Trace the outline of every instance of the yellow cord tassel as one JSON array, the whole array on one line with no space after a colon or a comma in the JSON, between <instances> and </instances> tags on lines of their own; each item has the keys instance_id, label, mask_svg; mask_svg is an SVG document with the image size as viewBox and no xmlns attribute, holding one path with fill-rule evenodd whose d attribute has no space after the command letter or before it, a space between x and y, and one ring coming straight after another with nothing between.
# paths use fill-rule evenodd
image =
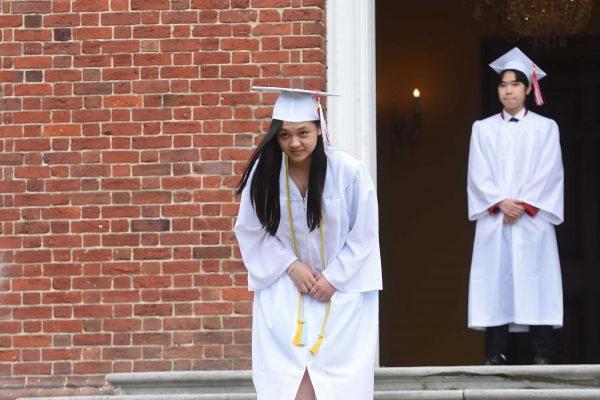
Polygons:
<instances>
[{"instance_id":1,"label":"yellow cord tassel","mask_svg":"<svg viewBox=\"0 0 600 400\"><path fill-rule=\"evenodd\" d=\"M311 347L310 352L314 355L316 355L319 351L324 339L324 335L319 333L318 338L313 346Z\"/></svg>"},{"instance_id":2,"label":"yellow cord tassel","mask_svg":"<svg viewBox=\"0 0 600 400\"><path fill-rule=\"evenodd\" d=\"M303 320L298 319L297 322L297 327L292 343L293 344L297 346L303 346L305 345L303 332L304 322Z\"/></svg>"}]
</instances>

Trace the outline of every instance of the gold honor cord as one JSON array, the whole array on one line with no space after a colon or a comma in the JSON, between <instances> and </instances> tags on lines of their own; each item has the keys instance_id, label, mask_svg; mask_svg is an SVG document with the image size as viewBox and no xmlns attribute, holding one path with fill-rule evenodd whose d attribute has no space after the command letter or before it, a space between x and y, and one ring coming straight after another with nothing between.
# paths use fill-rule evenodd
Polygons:
<instances>
[{"instance_id":1,"label":"gold honor cord","mask_svg":"<svg viewBox=\"0 0 600 400\"><path fill-rule=\"evenodd\" d=\"M289 175L288 158L284 154L285 160L285 167L286 181L285 185L286 189L288 221L290 228L290 234L295 255L300 261L301 258L296 239L291 209L291 205L289 187ZM292 343L297 346L305 346L305 338L304 322L302 308L303 301L301 293L299 291L298 296L297 327L293 338ZM323 342L325 330L331 306L331 300L329 300L327 305L326 310L316 342L311 348L310 351L313 355L317 354ZM321 255L322 271L326 268L324 235L323 232L323 224L319 223L319 230L321 246Z\"/></svg>"}]
</instances>

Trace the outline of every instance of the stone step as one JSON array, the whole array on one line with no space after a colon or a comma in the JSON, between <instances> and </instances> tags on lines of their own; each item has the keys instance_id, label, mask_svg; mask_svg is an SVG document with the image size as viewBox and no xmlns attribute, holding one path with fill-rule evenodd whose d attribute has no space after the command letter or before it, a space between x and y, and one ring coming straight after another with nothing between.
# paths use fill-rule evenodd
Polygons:
<instances>
[{"instance_id":1,"label":"stone step","mask_svg":"<svg viewBox=\"0 0 600 400\"><path fill-rule=\"evenodd\" d=\"M433 390L421 391L417 390L376 392L373 400L537 400L600 400L600 389L497 389L475 390L468 389L466 390ZM162 400L166 399L175 400L256 400L256 395L249 393L243 394L203 394L171 395L162 394L146 395L85 396L59 397L22 398L17 400Z\"/></svg>"},{"instance_id":2,"label":"stone step","mask_svg":"<svg viewBox=\"0 0 600 400\"><path fill-rule=\"evenodd\" d=\"M497 388L508 389L579 389L600 388L600 365L553 365L551 366L476 366L377 368L375 374L375 387L378 392L409 391L487 389ZM138 395L146 394L241 393L253 393L254 389L252 384L250 371L192 371L190 372L156 372L109 374L106 379L115 389L117 394Z\"/></svg>"},{"instance_id":3,"label":"stone step","mask_svg":"<svg viewBox=\"0 0 600 400\"><path fill-rule=\"evenodd\" d=\"M375 374L375 382L376 392L374 398L378 400L455 400L505 400L533 399L562 400L573 399L600 400L600 365L555 365L551 366L469 366L445 367L377 368ZM256 400L250 371L194 371L190 372L157 372L114 374L107 375L107 381L114 387L115 395L38 398L48 400L154 400L161 399L184 400Z\"/></svg>"},{"instance_id":4,"label":"stone step","mask_svg":"<svg viewBox=\"0 0 600 400\"><path fill-rule=\"evenodd\" d=\"M31 397L19 398L16 400L166 400L164 399L173 400L256 400L256 395L253 393L235 393L231 394L182 394L178 395L158 394L136 395L112 395L90 396L73 396L51 397Z\"/></svg>"},{"instance_id":5,"label":"stone step","mask_svg":"<svg viewBox=\"0 0 600 400\"><path fill-rule=\"evenodd\" d=\"M447 390L405 391L375 392L374 400L542 400L596 400L600 399L600 389L489 389L481 390L468 389L464 390Z\"/></svg>"}]
</instances>

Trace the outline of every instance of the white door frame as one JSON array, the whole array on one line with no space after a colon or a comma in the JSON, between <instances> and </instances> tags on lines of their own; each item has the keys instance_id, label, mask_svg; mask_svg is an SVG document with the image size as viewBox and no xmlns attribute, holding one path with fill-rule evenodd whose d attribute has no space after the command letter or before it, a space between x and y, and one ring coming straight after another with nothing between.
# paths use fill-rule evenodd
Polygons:
<instances>
[{"instance_id":1,"label":"white door frame","mask_svg":"<svg viewBox=\"0 0 600 400\"><path fill-rule=\"evenodd\" d=\"M377 183L376 123L375 34L375 0L326 0L327 34L327 75L328 91L342 96L328 98L328 120L333 142L336 146L363 161L369 170L375 184Z\"/></svg>"}]
</instances>

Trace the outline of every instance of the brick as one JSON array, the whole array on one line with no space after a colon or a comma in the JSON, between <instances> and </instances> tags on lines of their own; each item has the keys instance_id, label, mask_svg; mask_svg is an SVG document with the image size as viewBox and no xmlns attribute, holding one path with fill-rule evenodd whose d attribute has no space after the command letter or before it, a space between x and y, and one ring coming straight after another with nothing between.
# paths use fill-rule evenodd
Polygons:
<instances>
[{"instance_id":1,"label":"brick","mask_svg":"<svg viewBox=\"0 0 600 400\"><path fill-rule=\"evenodd\" d=\"M121 53L132 53L139 52L140 48L140 44L139 41L127 41L125 40L121 41L116 40L108 42L102 42L101 49L102 53L110 54Z\"/></svg>"},{"instance_id":2,"label":"brick","mask_svg":"<svg viewBox=\"0 0 600 400\"><path fill-rule=\"evenodd\" d=\"M50 321L43 321L43 332L56 333L79 332L82 330L82 321L74 320L66 320L62 321L58 320L54 320Z\"/></svg>"},{"instance_id":3,"label":"brick","mask_svg":"<svg viewBox=\"0 0 600 400\"><path fill-rule=\"evenodd\" d=\"M251 22L256 21L258 15L257 11L251 10L237 11L239 10L233 10L231 11L221 11L219 14L219 22L224 23L234 23Z\"/></svg>"},{"instance_id":4,"label":"brick","mask_svg":"<svg viewBox=\"0 0 600 400\"><path fill-rule=\"evenodd\" d=\"M51 292L49 293L42 293L42 304L75 304L81 302L81 292Z\"/></svg>"},{"instance_id":5,"label":"brick","mask_svg":"<svg viewBox=\"0 0 600 400\"><path fill-rule=\"evenodd\" d=\"M183 301L187 302L192 301L196 301L200 298L198 289L179 289L175 290L171 289L163 289L161 292L161 300L165 302L179 302Z\"/></svg>"},{"instance_id":6,"label":"brick","mask_svg":"<svg viewBox=\"0 0 600 400\"><path fill-rule=\"evenodd\" d=\"M290 36L288 37L282 37L282 47L285 49L313 48L323 48L323 41L322 37L318 36Z\"/></svg>"},{"instance_id":7,"label":"brick","mask_svg":"<svg viewBox=\"0 0 600 400\"><path fill-rule=\"evenodd\" d=\"M62 55L77 55L81 53L81 44L77 42L67 42L63 43L57 42L50 43L43 43L43 54Z\"/></svg>"},{"instance_id":8,"label":"brick","mask_svg":"<svg viewBox=\"0 0 600 400\"><path fill-rule=\"evenodd\" d=\"M231 26L228 25L210 24L208 25L197 25L193 27L192 32L192 36L197 37L217 38L220 37L229 37L232 35L232 31Z\"/></svg>"},{"instance_id":9,"label":"brick","mask_svg":"<svg viewBox=\"0 0 600 400\"><path fill-rule=\"evenodd\" d=\"M41 1L16 1L12 2L12 14L47 14L51 12L51 2L47 0Z\"/></svg>"},{"instance_id":10,"label":"brick","mask_svg":"<svg viewBox=\"0 0 600 400\"><path fill-rule=\"evenodd\" d=\"M0 181L0 191L4 193L13 193L24 192L26 188L25 183L26 182L20 181Z\"/></svg>"},{"instance_id":11,"label":"brick","mask_svg":"<svg viewBox=\"0 0 600 400\"><path fill-rule=\"evenodd\" d=\"M160 219L158 220L137 220L131 221L131 229L133 232L154 231L170 231L170 220L166 219Z\"/></svg>"},{"instance_id":12,"label":"brick","mask_svg":"<svg viewBox=\"0 0 600 400\"><path fill-rule=\"evenodd\" d=\"M81 355L81 349L42 349L42 359L46 361L67 360L78 360Z\"/></svg>"},{"instance_id":13,"label":"brick","mask_svg":"<svg viewBox=\"0 0 600 400\"><path fill-rule=\"evenodd\" d=\"M68 28L55 28L53 31L55 41L67 41L71 40L72 34L70 29Z\"/></svg>"},{"instance_id":14,"label":"brick","mask_svg":"<svg viewBox=\"0 0 600 400\"><path fill-rule=\"evenodd\" d=\"M83 102L81 98L75 97L46 97L42 99L42 108L45 110L64 110L77 109L82 108Z\"/></svg>"},{"instance_id":15,"label":"brick","mask_svg":"<svg viewBox=\"0 0 600 400\"><path fill-rule=\"evenodd\" d=\"M161 14L161 22L164 24L194 24L198 22L198 11L166 11Z\"/></svg>"},{"instance_id":16,"label":"brick","mask_svg":"<svg viewBox=\"0 0 600 400\"><path fill-rule=\"evenodd\" d=\"M250 2L252 8L276 8L289 7L290 5L290 0L251 0L251 4Z\"/></svg>"},{"instance_id":17,"label":"brick","mask_svg":"<svg viewBox=\"0 0 600 400\"><path fill-rule=\"evenodd\" d=\"M99 361L90 361L86 362L73 362L73 373L76 374L88 375L93 374L106 374L111 372L111 363L106 361L105 362ZM88 385L89 378L84 382ZM70 384L74 385L73 383Z\"/></svg>"},{"instance_id":18,"label":"brick","mask_svg":"<svg viewBox=\"0 0 600 400\"><path fill-rule=\"evenodd\" d=\"M52 277L59 276L66 276L81 275L82 269L80 264L75 264L63 263L65 264L57 263L50 264L44 265L43 270L43 275Z\"/></svg>"},{"instance_id":19,"label":"brick","mask_svg":"<svg viewBox=\"0 0 600 400\"><path fill-rule=\"evenodd\" d=\"M322 21L324 18L324 14L323 10L315 8L303 8L299 9L291 9L283 10L282 17L283 21Z\"/></svg>"},{"instance_id":20,"label":"brick","mask_svg":"<svg viewBox=\"0 0 600 400\"><path fill-rule=\"evenodd\" d=\"M101 16L101 23L103 26L112 25L136 25L141 23L141 14L134 12L118 12L114 13L103 13Z\"/></svg>"},{"instance_id":21,"label":"brick","mask_svg":"<svg viewBox=\"0 0 600 400\"><path fill-rule=\"evenodd\" d=\"M171 67L165 66L167 67L161 67L160 76L162 79L173 78L178 78L176 79L185 78L199 78L199 68L195 66L175 67Z\"/></svg>"},{"instance_id":22,"label":"brick","mask_svg":"<svg viewBox=\"0 0 600 400\"><path fill-rule=\"evenodd\" d=\"M102 71L102 80L137 80L140 76L140 72L138 68L104 68Z\"/></svg>"},{"instance_id":23,"label":"brick","mask_svg":"<svg viewBox=\"0 0 600 400\"><path fill-rule=\"evenodd\" d=\"M96 82L92 83L74 83L74 95L107 95L112 94L113 87L112 83L105 83Z\"/></svg>"},{"instance_id":24,"label":"brick","mask_svg":"<svg viewBox=\"0 0 600 400\"><path fill-rule=\"evenodd\" d=\"M136 248L133 252L134 259L139 260L154 260L167 259L171 257L171 250L167 248Z\"/></svg>"},{"instance_id":25,"label":"brick","mask_svg":"<svg viewBox=\"0 0 600 400\"><path fill-rule=\"evenodd\" d=\"M112 28L87 27L82 27L80 28L73 28L73 38L76 40L82 40L105 39L112 39ZM88 57L94 57L92 56L80 56L75 58Z\"/></svg>"},{"instance_id":26,"label":"brick","mask_svg":"<svg viewBox=\"0 0 600 400\"><path fill-rule=\"evenodd\" d=\"M76 152L50 152L43 155L43 159L44 163L51 165L58 164L77 164L81 163L81 154ZM77 125L71 125L63 131L62 126L58 125L57 128L60 132L49 132L54 136L67 136L67 133L72 134L70 133L76 134L77 130L75 129L80 127ZM55 180L47 182L47 190L52 191L48 189L57 183ZM48 130L49 128L55 126L48 126ZM45 134L43 136L51 136ZM76 128L71 128L74 126Z\"/></svg>"},{"instance_id":27,"label":"brick","mask_svg":"<svg viewBox=\"0 0 600 400\"><path fill-rule=\"evenodd\" d=\"M0 15L0 28L19 27L23 26L23 16L19 15ZM40 25L32 24L27 24L26 22L26 27L41 27L41 16L36 16L40 21ZM25 16L25 21L28 21L27 17L32 17L30 16Z\"/></svg>"},{"instance_id":28,"label":"brick","mask_svg":"<svg viewBox=\"0 0 600 400\"><path fill-rule=\"evenodd\" d=\"M151 93L165 93L169 92L170 88L169 82L165 80L160 80L156 81L141 81L133 82L133 93L138 93L142 94Z\"/></svg>"},{"instance_id":29,"label":"brick","mask_svg":"<svg viewBox=\"0 0 600 400\"><path fill-rule=\"evenodd\" d=\"M22 126L14 125L5 126L7 125L3 126L0 126L0 137L21 137L23 134L23 128Z\"/></svg>"},{"instance_id":30,"label":"brick","mask_svg":"<svg viewBox=\"0 0 600 400\"><path fill-rule=\"evenodd\" d=\"M43 69L52 68L52 58L47 56L26 56L24 57L16 57L14 61L14 67L18 69L30 69L34 68Z\"/></svg>"},{"instance_id":31,"label":"brick","mask_svg":"<svg viewBox=\"0 0 600 400\"><path fill-rule=\"evenodd\" d=\"M133 38L169 38L171 35L171 26L136 26L133 30Z\"/></svg>"},{"instance_id":32,"label":"brick","mask_svg":"<svg viewBox=\"0 0 600 400\"><path fill-rule=\"evenodd\" d=\"M74 334L73 337L73 345L78 346L107 346L111 344L111 334Z\"/></svg>"},{"instance_id":33,"label":"brick","mask_svg":"<svg viewBox=\"0 0 600 400\"><path fill-rule=\"evenodd\" d=\"M229 8L230 4L229 5L229 0L192 0L191 5L192 8L213 10L216 9L225 9Z\"/></svg>"},{"instance_id":34,"label":"brick","mask_svg":"<svg viewBox=\"0 0 600 400\"><path fill-rule=\"evenodd\" d=\"M224 289L222 292L222 296L223 300L253 300L253 292L248 291L246 288L231 288L229 289ZM249 325L243 327L249 328Z\"/></svg>"},{"instance_id":35,"label":"brick","mask_svg":"<svg viewBox=\"0 0 600 400\"><path fill-rule=\"evenodd\" d=\"M91 261L107 261L111 259L111 254L110 250L100 249L87 249L85 250L75 250L73 253L73 260L82 262Z\"/></svg>"},{"instance_id":36,"label":"brick","mask_svg":"<svg viewBox=\"0 0 600 400\"><path fill-rule=\"evenodd\" d=\"M227 315L232 313L233 307L231 302L208 302L206 303L200 303L194 304L194 313L198 315Z\"/></svg>"},{"instance_id":37,"label":"brick","mask_svg":"<svg viewBox=\"0 0 600 400\"><path fill-rule=\"evenodd\" d=\"M70 13L68 14L55 14L45 15L43 21L43 27L75 27L80 25L81 21L80 14L76 13Z\"/></svg>"},{"instance_id":38,"label":"brick","mask_svg":"<svg viewBox=\"0 0 600 400\"><path fill-rule=\"evenodd\" d=\"M168 10L170 7L169 0L131 0L131 10Z\"/></svg>"},{"instance_id":39,"label":"brick","mask_svg":"<svg viewBox=\"0 0 600 400\"><path fill-rule=\"evenodd\" d=\"M51 260L51 256L50 251L46 250L23 250L15 252L15 262L20 263L34 263L47 262Z\"/></svg>"},{"instance_id":40,"label":"brick","mask_svg":"<svg viewBox=\"0 0 600 400\"><path fill-rule=\"evenodd\" d=\"M237 78L244 77L242 78L255 77L260 77L260 69L258 66L250 65L246 65L226 66L228 65L221 67L221 77L228 78Z\"/></svg>"},{"instance_id":41,"label":"brick","mask_svg":"<svg viewBox=\"0 0 600 400\"><path fill-rule=\"evenodd\" d=\"M191 330L189 331L198 330L201 328L201 322L200 318L163 318L163 325L165 330Z\"/></svg>"},{"instance_id":42,"label":"brick","mask_svg":"<svg viewBox=\"0 0 600 400\"><path fill-rule=\"evenodd\" d=\"M227 258L231 256L231 251L230 247L222 246L207 246L205 247L194 247L193 252L193 257L196 259L216 259Z\"/></svg>"},{"instance_id":43,"label":"brick","mask_svg":"<svg viewBox=\"0 0 600 400\"><path fill-rule=\"evenodd\" d=\"M62 136L77 136L81 135L81 126L73 124L65 125L67 124L59 124L55 125L44 125L42 128L42 135L47 137Z\"/></svg>"},{"instance_id":44,"label":"brick","mask_svg":"<svg viewBox=\"0 0 600 400\"><path fill-rule=\"evenodd\" d=\"M35 42L43 42L52 40L52 31L45 29L20 29L15 31L14 37L15 41Z\"/></svg>"},{"instance_id":45,"label":"brick","mask_svg":"<svg viewBox=\"0 0 600 400\"><path fill-rule=\"evenodd\" d=\"M17 56L22 54L22 44L20 43L0 43L0 56Z\"/></svg>"}]
</instances>

